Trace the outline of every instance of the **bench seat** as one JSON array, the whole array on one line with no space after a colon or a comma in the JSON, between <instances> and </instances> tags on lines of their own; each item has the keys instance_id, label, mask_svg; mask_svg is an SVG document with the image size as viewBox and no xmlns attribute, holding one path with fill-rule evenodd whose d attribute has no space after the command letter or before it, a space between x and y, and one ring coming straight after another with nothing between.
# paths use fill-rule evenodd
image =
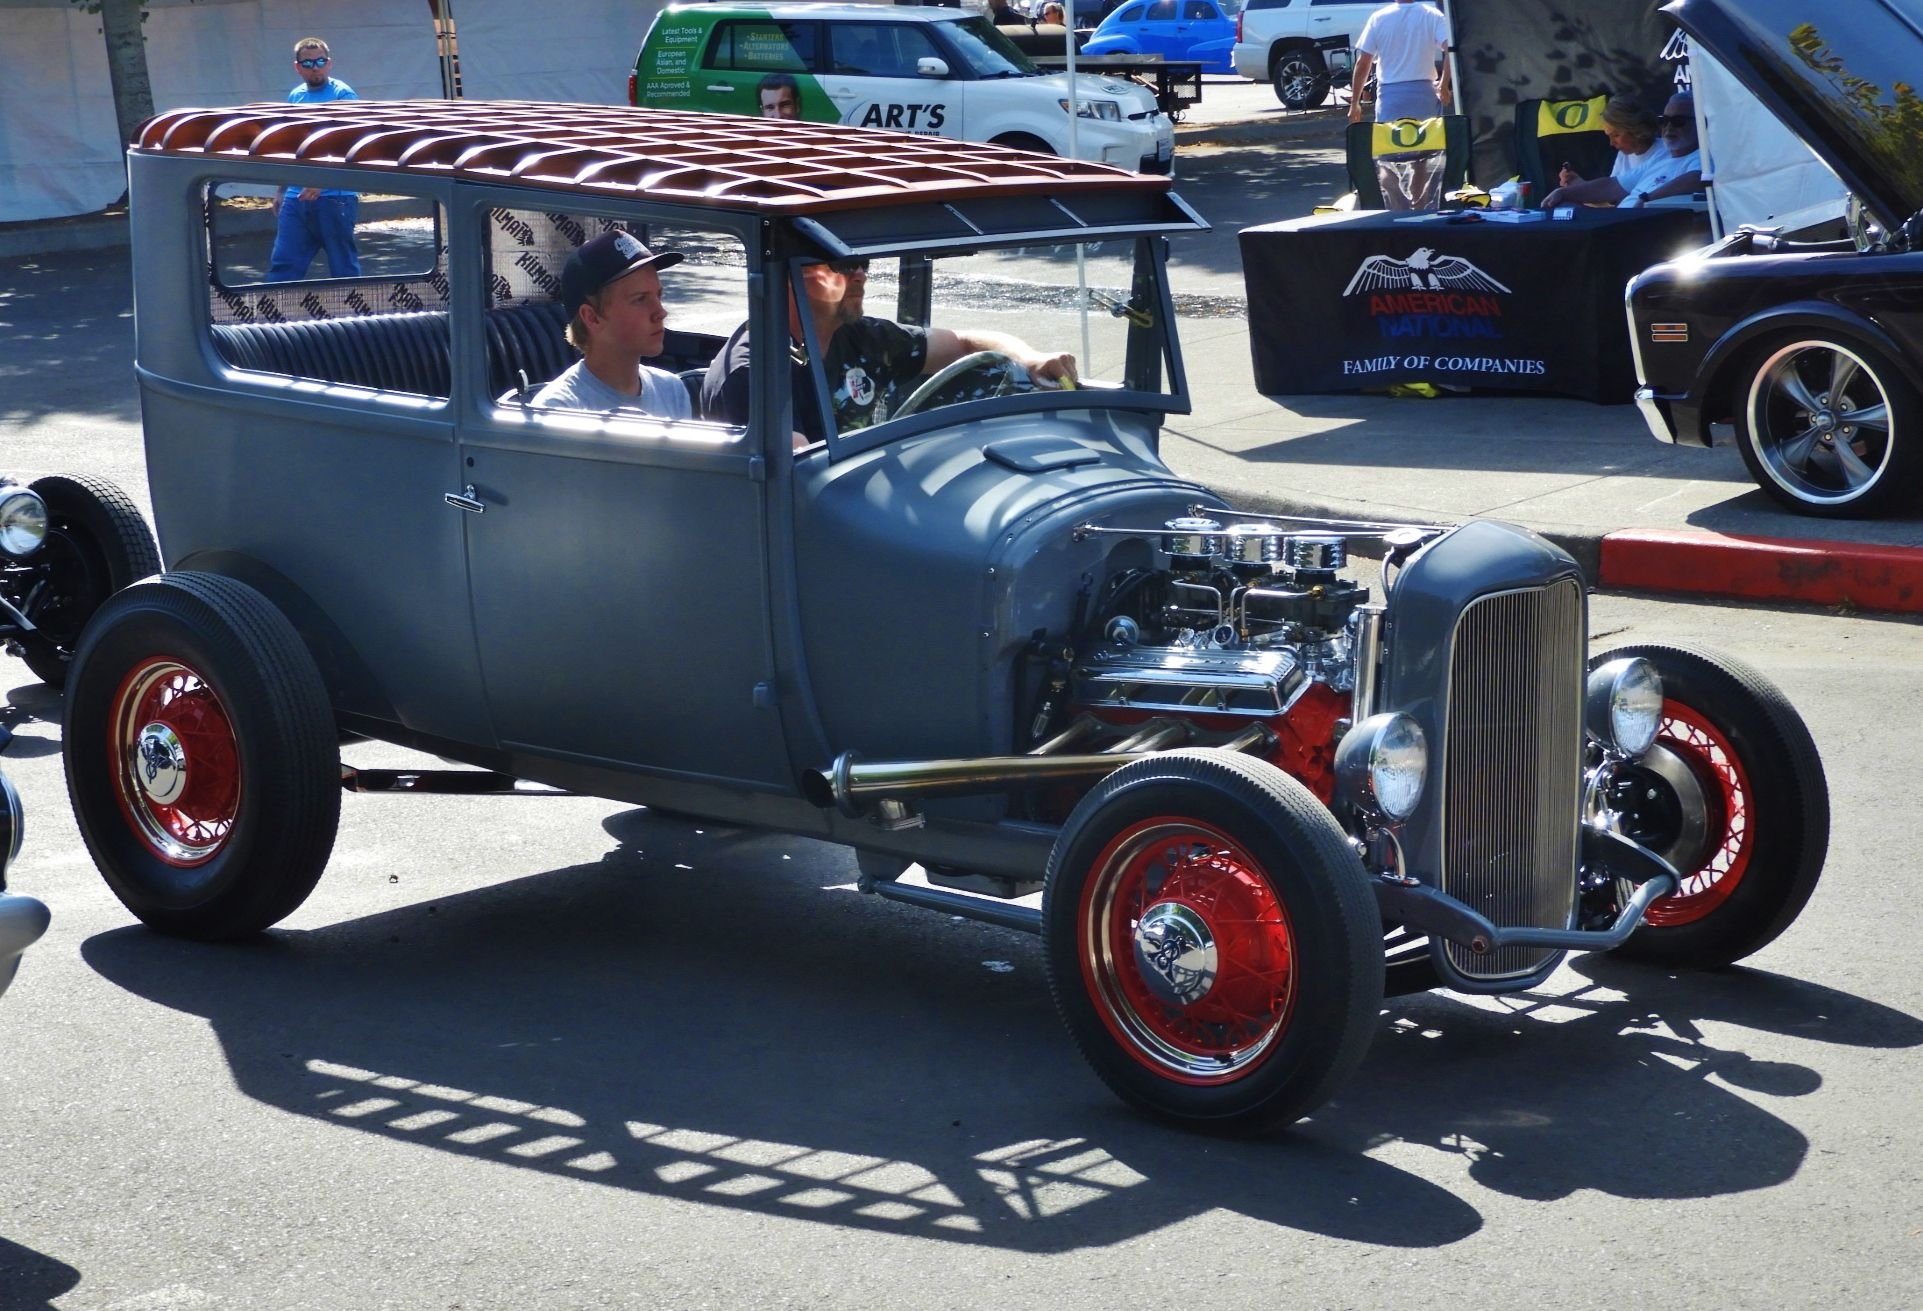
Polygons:
<instances>
[{"instance_id":1,"label":"bench seat","mask_svg":"<svg viewBox=\"0 0 1923 1311\"><path fill-rule=\"evenodd\" d=\"M449 319L444 310L265 323L216 324L212 336L222 359L236 368L295 376L333 383L436 397L450 395ZM551 381L579 358L564 336L567 318L560 302L539 302L488 311L486 322L489 396ZM723 342L713 335L668 330L662 355L647 363L677 373L704 368Z\"/></svg>"}]
</instances>

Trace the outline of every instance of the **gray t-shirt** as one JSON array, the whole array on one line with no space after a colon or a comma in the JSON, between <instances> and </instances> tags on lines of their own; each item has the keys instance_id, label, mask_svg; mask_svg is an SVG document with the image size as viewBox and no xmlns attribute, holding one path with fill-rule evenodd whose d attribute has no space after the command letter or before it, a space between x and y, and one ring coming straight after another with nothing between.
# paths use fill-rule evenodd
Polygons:
<instances>
[{"instance_id":1,"label":"gray t-shirt","mask_svg":"<svg viewBox=\"0 0 1923 1311\"><path fill-rule=\"evenodd\" d=\"M641 392L636 396L627 396L610 387L588 370L584 361L578 361L538 391L531 403L535 407L572 409L600 413L618 410L642 411L651 416L667 419L693 419L692 404L686 387L675 374L648 366L640 366Z\"/></svg>"}]
</instances>

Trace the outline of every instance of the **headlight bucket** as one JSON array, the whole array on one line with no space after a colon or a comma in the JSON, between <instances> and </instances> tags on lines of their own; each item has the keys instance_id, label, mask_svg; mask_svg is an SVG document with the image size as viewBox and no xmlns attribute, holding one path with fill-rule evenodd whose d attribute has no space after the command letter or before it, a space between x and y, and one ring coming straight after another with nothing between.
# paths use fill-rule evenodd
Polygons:
<instances>
[{"instance_id":1,"label":"headlight bucket","mask_svg":"<svg viewBox=\"0 0 1923 1311\"><path fill-rule=\"evenodd\" d=\"M21 558L31 554L39 548L46 535L48 524L47 508L41 497L30 489L15 486L0 488L0 554Z\"/></svg>"},{"instance_id":2,"label":"headlight bucket","mask_svg":"<svg viewBox=\"0 0 1923 1311\"><path fill-rule=\"evenodd\" d=\"M1652 663L1639 657L1624 657L1606 662L1589 673L1585 694L1584 723L1588 735L1614 757L1632 760L1645 754L1653 743L1662 720L1663 694L1661 677Z\"/></svg>"},{"instance_id":3,"label":"headlight bucket","mask_svg":"<svg viewBox=\"0 0 1923 1311\"><path fill-rule=\"evenodd\" d=\"M1427 756L1426 738L1419 724L1406 714L1392 712L1374 715L1356 725L1342 738L1335 755L1335 775L1340 796L1358 810L1392 822L1404 821L1416 810L1426 778Z\"/></svg>"},{"instance_id":4,"label":"headlight bucket","mask_svg":"<svg viewBox=\"0 0 1923 1311\"><path fill-rule=\"evenodd\" d=\"M1075 112L1081 117L1111 121L1120 121L1123 117L1119 103L1111 100L1092 100L1084 99L1076 102ZM1069 99L1061 98L1058 103L1065 113L1071 112Z\"/></svg>"}]
</instances>

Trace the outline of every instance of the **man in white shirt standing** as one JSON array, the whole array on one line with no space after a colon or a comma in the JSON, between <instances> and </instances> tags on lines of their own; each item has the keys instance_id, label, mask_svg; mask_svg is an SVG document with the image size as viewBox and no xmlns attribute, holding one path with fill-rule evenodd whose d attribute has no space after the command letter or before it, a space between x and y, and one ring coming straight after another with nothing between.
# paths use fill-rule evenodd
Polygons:
<instances>
[{"instance_id":1,"label":"man in white shirt standing","mask_svg":"<svg viewBox=\"0 0 1923 1311\"><path fill-rule=\"evenodd\" d=\"M692 404L686 388L676 374L641 363L662 353L667 313L657 272L682 261L680 252L654 252L626 231L599 234L574 250L564 266L561 281L563 302L571 317L566 338L584 357L545 386L532 399L533 406L593 411L638 410L660 418L692 419Z\"/></svg>"},{"instance_id":2,"label":"man in white shirt standing","mask_svg":"<svg viewBox=\"0 0 1923 1311\"><path fill-rule=\"evenodd\" d=\"M1348 121L1362 121L1362 94L1372 70L1377 72L1376 122L1388 122L1404 119L1424 120L1439 115L1451 104L1451 75L1446 55L1452 40L1447 18L1438 7L1423 0L1395 0L1371 13L1355 43L1356 56Z\"/></svg>"}]
</instances>

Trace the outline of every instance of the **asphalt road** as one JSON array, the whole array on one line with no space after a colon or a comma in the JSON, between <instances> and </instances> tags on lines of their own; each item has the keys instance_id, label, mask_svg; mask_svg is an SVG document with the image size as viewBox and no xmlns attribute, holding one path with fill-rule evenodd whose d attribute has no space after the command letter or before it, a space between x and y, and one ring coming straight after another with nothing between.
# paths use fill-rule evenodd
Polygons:
<instances>
[{"instance_id":1,"label":"asphalt road","mask_svg":"<svg viewBox=\"0 0 1923 1311\"><path fill-rule=\"evenodd\" d=\"M845 853L799 840L688 825L593 799L346 797L337 853L315 896L280 929L245 947L179 944L138 929L91 868L65 805L56 697L0 657L0 717L16 731L0 761L25 793L30 825L15 884L54 906L54 926L0 1006L0 1307L99 1311L671 1307L1326 1307L1917 1306L1923 1300L1923 1129L1914 1116L1923 997L1914 961L1923 911L1908 897L1923 821L1904 793L1923 765L1914 712L1919 626L1852 616L1597 598L1597 645L1656 639L1714 642L1764 669L1809 719L1829 770L1836 819L1826 880L1799 924L1742 970L1673 977L1600 958L1578 958L1537 994L1495 1001L1436 994L1391 1003L1368 1061L1341 1096L1291 1136L1236 1145L1171 1133L1132 1116L1082 1067L1050 1009L1034 939L863 898ZM144 494L123 257L103 253L0 264L0 468L95 471ZM1183 187L1212 216L1316 186L1314 161L1195 163ZM401 754L364 743L349 758L372 765ZM1224 256L1197 249L1195 292Z\"/></svg>"}]
</instances>

